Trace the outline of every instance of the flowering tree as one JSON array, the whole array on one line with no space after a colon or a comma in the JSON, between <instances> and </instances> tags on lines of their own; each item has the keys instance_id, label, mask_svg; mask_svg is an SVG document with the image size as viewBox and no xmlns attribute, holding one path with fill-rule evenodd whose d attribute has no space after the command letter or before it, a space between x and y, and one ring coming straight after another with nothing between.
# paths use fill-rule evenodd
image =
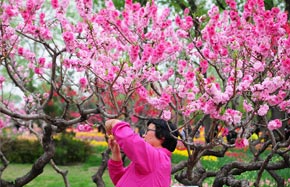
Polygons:
<instances>
[{"instance_id":1,"label":"flowering tree","mask_svg":"<svg viewBox=\"0 0 290 187\"><path fill-rule=\"evenodd\" d=\"M76 126L84 130L91 130L90 117L97 115L100 123L109 118L123 118L133 124L140 120L158 116L176 123L184 133L181 140L184 144L189 154L188 158L173 167L172 172L180 183L201 185L206 178L214 177L214 186L248 186L250 181L237 179L235 176L248 171L258 171L254 186L259 186L260 178L264 171L269 172L279 186L284 186L284 179L275 172L290 166L289 148L290 140L285 130L289 121L290 105L289 95L290 85L289 77L290 73L289 28L287 24L287 15L276 8L266 11L262 0L250 0L245 3L243 12L238 12L235 1L227 0L228 9L220 13L217 7L213 7L208 13L208 17L192 18L187 8L182 16L171 17L169 8L158 8L153 0L143 6L130 0L126 0L124 10L120 11L116 9L111 1L106 1L106 8L94 13L92 0L70 2L66 0L61 1L53 0L47 6L43 0L10 0L1 2L0 43L1 72L0 81L1 94L0 115L0 127L4 128L15 123L35 133L41 140L44 152L34 164L28 173L12 181L0 180L0 186L22 186L28 183L41 173L45 165L49 163L54 155L53 134L63 132L67 127ZM200 162L200 157L211 155L221 157L232 148L243 148L248 146L253 154L253 161L224 163L223 167L217 171L205 169ZM192 139L205 124L209 127L205 134L207 141L203 144ZM97 186L103 186L101 175L106 166L105 161L93 178ZM2 164L1 174L9 163L0 151ZM35 122L42 127L42 132L34 132L32 126ZM232 133L236 134L234 141L226 141L225 137ZM59 171L63 176L65 184L69 186L65 172ZM275 116L273 110L279 111L279 117ZM255 138L251 138L257 131L261 132ZM52 105L58 111L50 111ZM107 159L108 151L103 155ZM260 156L269 152L266 157ZM275 156L275 161L270 160Z\"/></svg>"}]
</instances>

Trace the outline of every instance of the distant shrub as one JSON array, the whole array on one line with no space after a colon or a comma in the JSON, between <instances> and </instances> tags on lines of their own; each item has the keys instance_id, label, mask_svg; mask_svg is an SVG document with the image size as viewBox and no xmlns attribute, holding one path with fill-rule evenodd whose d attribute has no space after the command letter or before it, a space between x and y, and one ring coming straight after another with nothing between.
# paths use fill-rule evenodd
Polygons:
<instances>
[{"instance_id":1,"label":"distant shrub","mask_svg":"<svg viewBox=\"0 0 290 187\"><path fill-rule=\"evenodd\" d=\"M64 133L60 135L60 138L55 140L56 149L55 150L54 160L56 164L65 165L75 163L85 162L92 153L92 148L88 143L74 138L74 134L70 133Z\"/></svg>"},{"instance_id":2,"label":"distant shrub","mask_svg":"<svg viewBox=\"0 0 290 187\"><path fill-rule=\"evenodd\" d=\"M39 142L37 141L26 140L22 140L6 138L1 137L0 139L3 144L2 145L1 149L4 154L9 161L13 163L32 163L41 155L43 151L41 146Z\"/></svg>"},{"instance_id":3,"label":"distant shrub","mask_svg":"<svg viewBox=\"0 0 290 187\"><path fill-rule=\"evenodd\" d=\"M73 134L63 133L58 138L54 140L55 146L55 154L53 158L56 164L62 165L66 165L76 163L85 162L88 157L92 154L92 149L90 145L86 142L79 140L75 139ZM5 137L0 137L0 141L2 145L1 148L2 151L8 160L12 163L31 163L35 162L35 160L39 158L43 152L43 150L39 142L34 140L18 139L13 139Z\"/></svg>"}]
</instances>

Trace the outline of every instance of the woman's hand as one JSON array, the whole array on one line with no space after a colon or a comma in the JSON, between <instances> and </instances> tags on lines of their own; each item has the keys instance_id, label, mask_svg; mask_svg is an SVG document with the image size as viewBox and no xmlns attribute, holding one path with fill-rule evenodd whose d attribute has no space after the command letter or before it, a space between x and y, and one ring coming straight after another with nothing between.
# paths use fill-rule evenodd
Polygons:
<instances>
[{"instance_id":1,"label":"woman's hand","mask_svg":"<svg viewBox=\"0 0 290 187\"><path fill-rule=\"evenodd\" d=\"M112 133L112 128L119 122L121 121L117 119L110 119L106 121L105 124L106 133L109 135L113 134Z\"/></svg>"},{"instance_id":2,"label":"woman's hand","mask_svg":"<svg viewBox=\"0 0 290 187\"><path fill-rule=\"evenodd\" d=\"M117 161L121 161L121 156L120 147L119 145L112 135L110 137L109 135L108 143L109 147L111 150L112 154L111 158L113 159L111 160Z\"/></svg>"},{"instance_id":3,"label":"woman's hand","mask_svg":"<svg viewBox=\"0 0 290 187\"><path fill-rule=\"evenodd\" d=\"M121 156L120 147L116 140L115 140L113 135L112 134L112 130L115 125L119 122L121 121L117 119L110 119L106 121L105 124L106 133L109 135L108 143L109 147L111 150L112 154L111 159L115 161L121 161Z\"/></svg>"}]
</instances>

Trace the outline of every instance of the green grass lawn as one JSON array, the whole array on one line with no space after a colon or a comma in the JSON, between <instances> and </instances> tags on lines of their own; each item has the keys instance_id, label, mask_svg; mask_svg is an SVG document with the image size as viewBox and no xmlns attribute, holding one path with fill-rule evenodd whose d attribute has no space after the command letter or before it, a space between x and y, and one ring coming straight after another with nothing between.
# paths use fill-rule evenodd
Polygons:
<instances>
[{"instance_id":1,"label":"green grass lawn","mask_svg":"<svg viewBox=\"0 0 290 187\"><path fill-rule=\"evenodd\" d=\"M107 148L100 146L98 147L94 147L94 152L85 163L78 164L67 166L57 166L62 170L68 170L68 179L71 187L95 187L96 185L92 180L92 176L96 173L98 168L97 166L100 165L102 159L100 154ZM43 173L38 176L38 177L24 187L65 187L64 182L62 176L55 171L49 164L44 169ZM31 164L9 164L8 168L4 171L2 178L9 181L14 180L18 177L22 176L30 170L32 166ZM103 176L103 179L107 187L114 187L109 177L107 169Z\"/></svg>"},{"instance_id":2,"label":"green grass lawn","mask_svg":"<svg viewBox=\"0 0 290 187\"><path fill-rule=\"evenodd\" d=\"M68 169L68 179L72 187L94 187L97 185L92 181L91 176L95 174L97 170L97 167L88 167L83 164L79 164L81 165L65 166L58 166L62 169ZM64 187L64 184L63 179L61 175L56 173L50 165L47 165L44 170L42 174L38 176L38 177L24 187ZM31 167L31 165L27 164L10 164L3 174L3 179L10 180L14 180L18 177L21 176L27 172ZM107 171L106 172L103 176L103 180L104 180L107 187L112 187L114 186L110 180Z\"/></svg>"}]
</instances>

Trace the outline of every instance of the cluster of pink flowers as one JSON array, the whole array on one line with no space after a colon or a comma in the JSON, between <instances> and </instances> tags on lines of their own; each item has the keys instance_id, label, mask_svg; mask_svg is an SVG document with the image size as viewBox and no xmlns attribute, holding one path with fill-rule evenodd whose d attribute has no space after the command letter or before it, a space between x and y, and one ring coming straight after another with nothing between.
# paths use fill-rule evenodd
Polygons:
<instances>
[{"instance_id":1,"label":"cluster of pink flowers","mask_svg":"<svg viewBox=\"0 0 290 187\"><path fill-rule=\"evenodd\" d=\"M252 105L245 100L243 102L243 108L244 108L246 112L252 112L253 110L253 109Z\"/></svg>"},{"instance_id":2,"label":"cluster of pink flowers","mask_svg":"<svg viewBox=\"0 0 290 187\"><path fill-rule=\"evenodd\" d=\"M263 104L263 106L262 104L257 112L259 116L265 116L267 113L269 109L269 106L267 104Z\"/></svg>"},{"instance_id":3,"label":"cluster of pink flowers","mask_svg":"<svg viewBox=\"0 0 290 187\"><path fill-rule=\"evenodd\" d=\"M73 32L67 31L62 34L64 41L66 45L66 48L68 52L73 52L75 49L74 34Z\"/></svg>"},{"instance_id":4,"label":"cluster of pink flowers","mask_svg":"<svg viewBox=\"0 0 290 187\"><path fill-rule=\"evenodd\" d=\"M86 78L84 77L83 77L79 79L79 83L81 88L85 88L87 86L88 82Z\"/></svg>"},{"instance_id":5,"label":"cluster of pink flowers","mask_svg":"<svg viewBox=\"0 0 290 187\"><path fill-rule=\"evenodd\" d=\"M161 117L165 120L171 120L171 111L169 110L164 110Z\"/></svg>"},{"instance_id":6,"label":"cluster of pink flowers","mask_svg":"<svg viewBox=\"0 0 290 187\"><path fill-rule=\"evenodd\" d=\"M235 147L237 148L241 148L239 149L247 147L249 144L248 139L242 138L237 138L235 141Z\"/></svg>"},{"instance_id":7,"label":"cluster of pink flowers","mask_svg":"<svg viewBox=\"0 0 290 187\"><path fill-rule=\"evenodd\" d=\"M77 19L68 18L66 12L69 4L69 0L50 0L53 10L51 15L41 10L43 0L38 1L28 0L25 5L2 3L3 11L0 16L7 27L3 27L1 38L0 47L11 53L12 64L16 66L17 74L22 75L19 80L25 79L28 75L19 73L28 69L33 69L34 73L41 76L30 76L27 81L41 82L56 86L60 93L68 85L78 85L81 90L85 89L94 96L93 91L88 85L95 85L105 90L101 94L108 95L109 87L121 94L127 94L133 91L155 108L162 111L162 117L168 120L174 116L175 112L169 108L172 102L186 117L190 117L199 112L207 113L212 118L223 121L224 125L243 125L243 119L248 115L268 116L269 107L276 106L285 112L290 112L290 102L287 97L290 87L289 77L290 67L290 40L284 27L287 22L286 14L277 8L266 11L262 0L250 0L246 2L243 14L238 14L237 3L233 0L225 0L230 8L220 13L218 7L214 6L208 11L209 21L201 32L201 36L193 39L190 34L194 28L194 22L187 8L183 14L172 19L169 8L165 8L161 11L153 1L143 6L130 0L126 0L122 11L115 8L113 1L106 1L106 7L97 13L92 10L92 0L76 0ZM56 80L67 80L69 84L51 82L44 74L51 75L57 75ZM233 101L241 102L246 115L234 107ZM268 125L269 129L276 129L280 123L272 121ZM241 138L236 144L241 148L248 143ZM91 128L90 125L80 125L78 129L86 131ZM35 51L26 44L30 42L38 45ZM18 58L23 59L28 63L17 64ZM0 75L0 87L6 79ZM25 23L16 24L17 20L25 20ZM33 103L28 96L26 101ZM122 98L120 102L129 102ZM36 50L42 50L43 54ZM13 20L14 17L21 18Z\"/></svg>"},{"instance_id":8,"label":"cluster of pink flowers","mask_svg":"<svg viewBox=\"0 0 290 187\"><path fill-rule=\"evenodd\" d=\"M276 120L271 120L268 124L267 126L269 130L272 130L277 129L281 127L282 127L282 121L279 119L274 119Z\"/></svg>"},{"instance_id":9,"label":"cluster of pink flowers","mask_svg":"<svg viewBox=\"0 0 290 187\"><path fill-rule=\"evenodd\" d=\"M0 121L0 129L4 128L5 126L5 124L3 120L1 118Z\"/></svg>"},{"instance_id":10,"label":"cluster of pink flowers","mask_svg":"<svg viewBox=\"0 0 290 187\"><path fill-rule=\"evenodd\" d=\"M242 113L239 111L231 109L227 109L222 117L222 119L228 123L228 124L232 124L237 125L241 122L242 117Z\"/></svg>"},{"instance_id":11,"label":"cluster of pink flowers","mask_svg":"<svg viewBox=\"0 0 290 187\"><path fill-rule=\"evenodd\" d=\"M93 130L93 128L92 124L80 124L77 126L77 130L81 132L89 132Z\"/></svg>"},{"instance_id":12,"label":"cluster of pink flowers","mask_svg":"<svg viewBox=\"0 0 290 187\"><path fill-rule=\"evenodd\" d=\"M5 81L5 77L4 77L0 75L0 89L2 89L3 85L3 84Z\"/></svg>"}]
</instances>

